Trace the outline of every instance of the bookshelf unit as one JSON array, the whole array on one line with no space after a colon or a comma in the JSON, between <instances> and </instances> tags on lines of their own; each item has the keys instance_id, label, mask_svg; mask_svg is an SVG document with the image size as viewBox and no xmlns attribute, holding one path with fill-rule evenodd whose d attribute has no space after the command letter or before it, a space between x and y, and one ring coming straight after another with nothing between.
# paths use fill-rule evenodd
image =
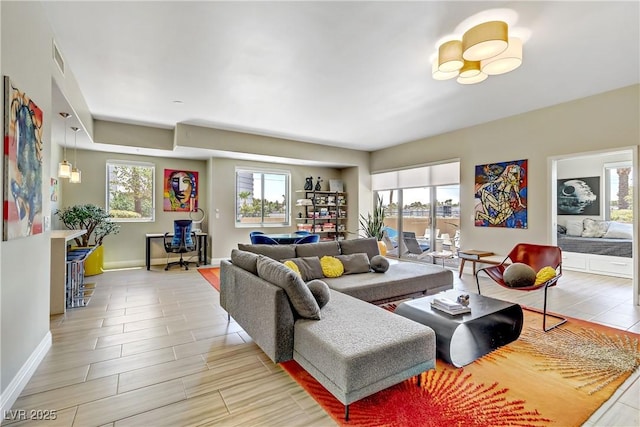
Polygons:
<instances>
[{"instance_id":1,"label":"bookshelf unit","mask_svg":"<svg viewBox=\"0 0 640 427\"><path fill-rule=\"evenodd\" d=\"M304 195L304 199L299 199L296 205L302 208L301 213L296 219L297 225L297 230L302 230L321 235L321 240L342 240L346 238L347 232L347 193L343 192L321 191L307 191L304 190L296 192ZM306 202L301 202L305 200L309 200Z\"/></svg>"}]
</instances>

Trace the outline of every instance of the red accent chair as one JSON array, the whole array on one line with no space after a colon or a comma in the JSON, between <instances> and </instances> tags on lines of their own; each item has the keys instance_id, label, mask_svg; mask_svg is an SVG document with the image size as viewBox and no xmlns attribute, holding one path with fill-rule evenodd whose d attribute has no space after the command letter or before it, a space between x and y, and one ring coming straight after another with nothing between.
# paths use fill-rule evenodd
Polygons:
<instances>
[{"instance_id":1,"label":"red accent chair","mask_svg":"<svg viewBox=\"0 0 640 427\"><path fill-rule=\"evenodd\" d=\"M480 285L478 277L479 273L483 272L500 285L509 289L524 291L532 291L544 288L544 302L542 311L529 309L543 314L543 330L546 332L559 326L565 323L568 319L556 315L547 313L547 291L549 287L554 286L562 275L562 258L561 249L556 246L543 245L524 243L519 243L508 254L501 264L487 267L481 269L476 272L476 281L479 295L480 293ZM511 287L506 284L503 277L504 272L511 263L523 263L529 265L537 272L544 267L550 266L556 269L556 276L543 283L525 287ZM547 316L559 319L559 322L548 328L546 326L546 318Z\"/></svg>"}]
</instances>

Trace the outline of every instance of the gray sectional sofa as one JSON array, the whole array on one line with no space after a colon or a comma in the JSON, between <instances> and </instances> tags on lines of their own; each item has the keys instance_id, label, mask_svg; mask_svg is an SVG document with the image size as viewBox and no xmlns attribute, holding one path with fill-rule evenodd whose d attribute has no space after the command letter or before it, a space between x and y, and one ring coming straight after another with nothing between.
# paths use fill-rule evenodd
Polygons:
<instances>
[{"instance_id":1,"label":"gray sectional sofa","mask_svg":"<svg viewBox=\"0 0 640 427\"><path fill-rule=\"evenodd\" d=\"M358 259L360 263L356 270L363 271L361 267L362 260L377 260L378 250L376 239L355 239L346 241L298 245L239 245L239 250L233 249L230 260L221 260L220 302L222 306L275 363L294 359L344 405L347 420L349 404L435 367L435 333L429 328L369 303L401 299L411 296L428 295L452 288L453 272L434 265L397 261L391 261L385 273L366 272L321 279L323 283L304 282L301 276L283 264L284 260L301 259L312 260L316 257L347 255L346 260Z\"/></svg>"}]
</instances>

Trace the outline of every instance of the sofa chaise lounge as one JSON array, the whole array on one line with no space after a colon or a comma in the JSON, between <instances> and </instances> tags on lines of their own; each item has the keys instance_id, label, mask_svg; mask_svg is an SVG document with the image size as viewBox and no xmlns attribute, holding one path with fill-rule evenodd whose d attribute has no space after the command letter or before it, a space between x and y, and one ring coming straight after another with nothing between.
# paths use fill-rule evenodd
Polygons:
<instances>
[{"instance_id":1,"label":"sofa chaise lounge","mask_svg":"<svg viewBox=\"0 0 640 427\"><path fill-rule=\"evenodd\" d=\"M316 316L305 313L308 306L300 308L300 296L292 295L291 282L305 293L309 290L300 277L281 262L289 258L343 255L366 253L369 260L378 255L376 239L355 239L347 241L299 245L281 245L265 248L258 245L238 245L253 252L233 249L230 260L221 260L220 304L275 363L295 360L345 406L345 418L348 419L349 404L435 367L435 334L431 328L396 315L367 301L387 301L413 295L433 294L452 287L453 275L451 271L432 265L397 261L392 263L385 273L369 272L322 279L325 283L328 302L320 308Z\"/></svg>"}]
</instances>

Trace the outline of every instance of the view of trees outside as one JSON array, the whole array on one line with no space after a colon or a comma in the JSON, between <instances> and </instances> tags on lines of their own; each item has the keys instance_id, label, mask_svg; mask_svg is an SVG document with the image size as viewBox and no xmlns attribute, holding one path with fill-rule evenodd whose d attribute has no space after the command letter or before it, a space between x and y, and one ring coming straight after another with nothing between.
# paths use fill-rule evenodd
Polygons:
<instances>
[{"instance_id":1,"label":"view of trees outside","mask_svg":"<svg viewBox=\"0 0 640 427\"><path fill-rule=\"evenodd\" d=\"M152 220L154 215L153 188L154 166L111 163L107 163L108 179L108 212L116 219L129 219Z\"/></svg>"},{"instance_id":2,"label":"view of trees outside","mask_svg":"<svg viewBox=\"0 0 640 427\"><path fill-rule=\"evenodd\" d=\"M258 224L262 222L269 223L281 223L288 222L288 178L287 174L240 171L237 174L237 222L244 223Z\"/></svg>"},{"instance_id":3,"label":"view of trees outside","mask_svg":"<svg viewBox=\"0 0 640 427\"><path fill-rule=\"evenodd\" d=\"M631 208L633 204L633 197L632 168L628 167L618 167L616 168L608 168L610 188L609 189L610 198L609 203L610 215L610 219L618 222L629 223L633 223L633 212Z\"/></svg>"}]
</instances>

